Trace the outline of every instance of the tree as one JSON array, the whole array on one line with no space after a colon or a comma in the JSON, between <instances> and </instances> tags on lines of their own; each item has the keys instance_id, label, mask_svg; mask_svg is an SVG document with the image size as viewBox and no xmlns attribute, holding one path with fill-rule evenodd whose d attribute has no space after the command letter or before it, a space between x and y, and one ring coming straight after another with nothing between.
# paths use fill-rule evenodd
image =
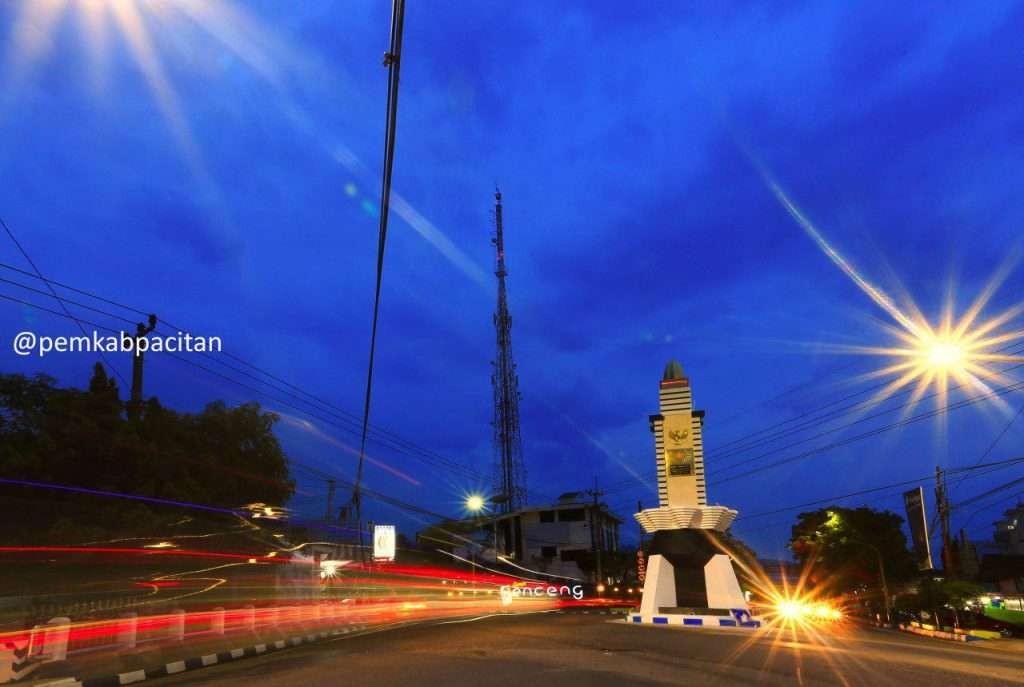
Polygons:
<instances>
[{"instance_id":1,"label":"tree","mask_svg":"<svg viewBox=\"0 0 1024 687\"><path fill-rule=\"evenodd\" d=\"M162 407L156 399L147 399L140 417L129 422L115 382L98 363L94 368L87 391L57 387L54 379L46 376L0 375L0 477L91 490L102 490L234 509L252 501L283 505L295 489L287 470L287 459L272 431L278 417L253 403L230 408L221 402L210 403L200 414L179 413ZM95 532L119 533L141 531L169 512L166 507L143 502L40 487L4 485L0 494L0 527L5 541L74 543L96 538Z\"/></svg>"},{"instance_id":2,"label":"tree","mask_svg":"<svg viewBox=\"0 0 1024 687\"><path fill-rule=\"evenodd\" d=\"M934 619L936 627L941 627L940 611L948 606L952 611L953 622L955 627L961 626L959 612L965 608L967 602L981 594L983 590L980 586L963 580L937 579L930 577L924 577L918 582L915 593L902 596L899 600L899 608L912 613L916 616L925 613Z\"/></svg>"},{"instance_id":3,"label":"tree","mask_svg":"<svg viewBox=\"0 0 1024 687\"><path fill-rule=\"evenodd\" d=\"M955 625L959 628L959 612L966 606L968 601L975 598L981 594L983 590L980 586L970 582L961 580L944 580L942 587L943 591L952 610Z\"/></svg>"},{"instance_id":4,"label":"tree","mask_svg":"<svg viewBox=\"0 0 1024 687\"><path fill-rule=\"evenodd\" d=\"M793 527L789 546L795 556L809 571L810 580L820 588L836 594L850 592L866 586L872 587L884 593L885 587L911 579L915 573L915 563L901 528L903 518L889 511L880 511L864 507L852 509L833 507L799 514Z\"/></svg>"},{"instance_id":5,"label":"tree","mask_svg":"<svg viewBox=\"0 0 1024 687\"><path fill-rule=\"evenodd\" d=\"M916 591L912 594L901 595L897 600L896 606L899 610L913 614L919 620L926 616L930 616L934 621L937 628L941 625L938 614L940 609L945 606L949 599L941 583L930 577L924 577L918 582Z\"/></svg>"}]
</instances>

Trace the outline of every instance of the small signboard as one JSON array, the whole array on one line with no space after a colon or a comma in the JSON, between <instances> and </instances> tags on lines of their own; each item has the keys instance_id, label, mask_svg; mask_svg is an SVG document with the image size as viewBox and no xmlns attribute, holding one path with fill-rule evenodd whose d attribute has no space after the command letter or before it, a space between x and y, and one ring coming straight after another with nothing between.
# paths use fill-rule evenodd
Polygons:
<instances>
[{"instance_id":1,"label":"small signboard","mask_svg":"<svg viewBox=\"0 0 1024 687\"><path fill-rule=\"evenodd\" d=\"M396 544L396 530L394 525L374 525L374 552L373 556L375 561L384 561L391 562L395 560Z\"/></svg>"}]
</instances>

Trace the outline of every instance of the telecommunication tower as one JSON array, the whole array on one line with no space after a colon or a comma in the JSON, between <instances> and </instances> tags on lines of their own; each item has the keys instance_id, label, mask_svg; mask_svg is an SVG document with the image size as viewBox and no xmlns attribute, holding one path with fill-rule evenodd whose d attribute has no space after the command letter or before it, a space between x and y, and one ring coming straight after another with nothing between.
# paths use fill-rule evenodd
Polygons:
<instances>
[{"instance_id":1,"label":"telecommunication tower","mask_svg":"<svg viewBox=\"0 0 1024 687\"><path fill-rule=\"evenodd\" d=\"M497 494L506 497L498 503L501 512L511 512L523 507L526 502L526 477L522 454L518 404L521 397L518 387L518 378L511 348L511 317L508 310L503 232L502 199L500 190L495 191L495 234L491 241L496 249L496 264L495 271L498 281L497 305L494 320L497 337L497 353L491 378L494 396L494 410L495 490Z\"/></svg>"}]
</instances>

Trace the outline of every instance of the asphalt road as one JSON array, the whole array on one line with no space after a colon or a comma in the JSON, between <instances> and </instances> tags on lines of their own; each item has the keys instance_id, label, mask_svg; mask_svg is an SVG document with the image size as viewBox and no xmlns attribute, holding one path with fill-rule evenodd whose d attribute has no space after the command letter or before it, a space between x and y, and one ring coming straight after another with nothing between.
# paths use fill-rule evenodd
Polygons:
<instances>
[{"instance_id":1,"label":"asphalt road","mask_svg":"<svg viewBox=\"0 0 1024 687\"><path fill-rule=\"evenodd\" d=\"M893 632L847 626L793 635L774 631L752 634L741 631L634 626L599 616L538 614L494 617L473 621L410 627L329 642L165 678L158 684L257 687L288 685L393 687L410 685L489 686L596 685L621 687L625 685L897 685L901 687L1024 684L1024 652L1016 642L957 644Z\"/></svg>"}]
</instances>

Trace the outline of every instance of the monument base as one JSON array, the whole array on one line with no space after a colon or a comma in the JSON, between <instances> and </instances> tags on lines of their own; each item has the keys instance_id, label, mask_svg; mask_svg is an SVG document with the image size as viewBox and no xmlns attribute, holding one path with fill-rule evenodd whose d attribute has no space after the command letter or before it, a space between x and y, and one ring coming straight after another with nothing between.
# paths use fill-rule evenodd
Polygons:
<instances>
[{"instance_id":1,"label":"monument base","mask_svg":"<svg viewBox=\"0 0 1024 687\"><path fill-rule=\"evenodd\" d=\"M627 616L626 622L632 624L648 624L674 626L724 628L756 629L761 627L761 621L750 618L749 614L744 611L741 619L734 617L728 617L717 615L689 615L664 613L653 615L647 615L636 613L632 613Z\"/></svg>"},{"instance_id":2,"label":"monument base","mask_svg":"<svg viewBox=\"0 0 1024 687\"><path fill-rule=\"evenodd\" d=\"M740 587L729 556L720 552L714 534L703 530L663 530L655 533L652 549L654 553L649 558L639 613L631 614L630 621L635 623L676 624L722 627L759 627L760 623L751 618L747 601Z\"/></svg>"}]
</instances>

